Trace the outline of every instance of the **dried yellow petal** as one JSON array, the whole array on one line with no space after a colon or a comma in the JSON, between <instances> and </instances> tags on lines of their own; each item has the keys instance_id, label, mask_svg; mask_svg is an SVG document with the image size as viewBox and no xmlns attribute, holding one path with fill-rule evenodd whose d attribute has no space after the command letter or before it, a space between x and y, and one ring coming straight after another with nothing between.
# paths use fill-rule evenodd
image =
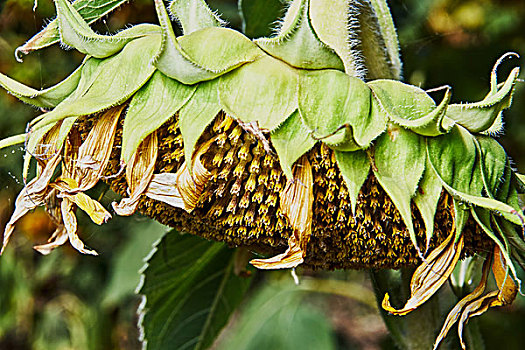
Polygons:
<instances>
[{"instance_id":1,"label":"dried yellow petal","mask_svg":"<svg viewBox=\"0 0 525 350\"><path fill-rule=\"evenodd\" d=\"M285 252L269 259L255 259L249 262L254 266L261 269L273 269L292 268L297 266L304 261L304 252L302 248L307 243L311 233L311 227L313 207L313 175L311 165L307 158L303 156L296 164L293 171L294 179L288 182L286 187L280 197L280 207L283 213L288 219L293 229L293 235L289 236L288 243L289 247Z\"/></svg>"},{"instance_id":2,"label":"dried yellow petal","mask_svg":"<svg viewBox=\"0 0 525 350\"><path fill-rule=\"evenodd\" d=\"M120 203L113 202L112 207L118 215L125 216L131 215L135 212L139 202L140 197L147 189L153 176L153 174L158 152L158 142L157 133L155 132L146 137L136 151L126 169L126 179L130 192L130 197L122 199Z\"/></svg>"},{"instance_id":3,"label":"dried yellow petal","mask_svg":"<svg viewBox=\"0 0 525 350\"><path fill-rule=\"evenodd\" d=\"M462 235L456 244L454 242L452 233L442 244L430 253L429 257L415 270L411 283L411 297L402 309L397 310L390 305L388 293L386 294L382 303L382 307L387 311L395 315L405 315L414 310L428 300L446 281L454 269L462 251L464 242Z\"/></svg>"}]
</instances>

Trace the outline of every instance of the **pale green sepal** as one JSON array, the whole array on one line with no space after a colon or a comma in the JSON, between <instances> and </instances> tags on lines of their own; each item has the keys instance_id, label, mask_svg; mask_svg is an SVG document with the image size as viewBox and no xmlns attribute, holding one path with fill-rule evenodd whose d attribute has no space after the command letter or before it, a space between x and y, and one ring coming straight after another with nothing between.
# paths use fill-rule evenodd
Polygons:
<instances>
[{"instance_id":1,"label":"pale green sepal","mask_svg":"<svg viewBox=\"0 0 525 350\"><path fill-rule=\"evenodd\" d=\"M312 132L314 137L332 145L349 146L351 148L365 148L386 129L386 121L382 116L376 113L371 113L371 92L367 85L357 78L336 70L301 72L299 88L299 109L305 124ZM360 146L354 147L355 143Z\"/></svg>"},{"instance_id":2,"label":"pale green sepal","mask_svg":"<svg viewBox=\"0 0 525 350\"><path fill-rule=\"evenodd\" d=\"M205 70L191 62L189 58L184 53L176 37L168 14L162 0L155 0L155 6L159 22L161 26L162 34L162 45L160 50L154 59L156 68L169 77L189 85L195 84L202 81L210 80L216 78L218 74Z\"/></svg>"},{"instance_id":3,"label":"pale green sepal","mask_svg":"<svg viewBox=\"0 0 525 350\"><path fill-rule=\"evenodd\" d=\"M103 58L111 56L121 50L127 43L136 38L159 33L159 27L154 25L144 24L132 27L120 32L116 35L112 36L102 35L96 34L89 26L82 17L67 0L55 0L59 25L61 41L65 44L74 48L81 52L96 58Z\"/></svg>"},{"instance_id":4,"label":"pale green sepal","mask_svg":"<svg viewBox=\"0 0 525 350\"><path fill-rule=\"evenodd\" d=\"M32 125L32 130L36 130L45 125L54 123L67 117L89 115L120 104L124 102L129 98L148 81L155 70L151 63L151 59L157 51L160 45L160 35L156 35L137 39L130 42L117 54L109 58L102 60L92 58L86 61L84 69L90 69L89 76L83 84L84 70L77 90L50 112L44 114L41 118L37 118L38 123ZM93 59L93 64L87 63Z\"/></svg>"},{"instance_id":5,"label":"pale green sepal","mask_svg":"<svg viewBox=\"0 0 525 350\"><path fill-rule=\"evenodd\" d=\"M428 158L435 172L441 180L444 187L455 198L465 202L501 213L508 220L517 224L521 224L522 218L522 214L507 204L491 198L482 197L484 185L480 165L480 159L473 136L461 126L457 125L451 129L450 133L437 137L427 139L427 150Z\"/></svg>"},{"instance_id":6,"label":"pale green sepal","mask_svg":"<svg viewBox=\"0 0 525 350\"><path fill-rule=\"evenodd\" d=\"M0 85L10 93L22 101L37 107L46 108L52 108L61 102L75 90L79 82L81 74L82 66L81 66L65 79L56 85L43 90L37 90L27 86L0 73Z\"/></svg>"},{"instance_id":7,"label":"pale green sepal","mask_svg":"<svg viewBox=\"0 0 525 350\"><path fill-rule=\"evenodd\" d=\"M230 29L217 27L208 27L195 31L190 34L176 38L167 12L161 0L155 0L156 8L162 30L162 47L155 59L157 68L166 75L185 84L191 85L199 82L213 79L234 69L246 63L251 62L265 54L251 41L240 33Z\"/></svg>"},{"instance_id":8,"label":"pale green sepal","mask_svg":"<svg viewBox=\"0 0 525 350\"><path fill-rule=\"evenodd\" d=\"M475 139L481 159L481 170L486 194L491 198L495 198L496 195L499 188L502 184L502 180L504 176L508 161L506 153L502 146L497 141L490 137L486 136L477 136Z\"/></svg>"},{"instance_id":9,"label":"pale green sepal","mask_svg":"<svg viewBox=\"0 0 525 350\"><path fill-rule=\"evenodd\" d=\"M371 4L377 17L382 38L385 45L388 56L387 62L389 63L393 77L393 79L400 79L401 77L402 65L399 50L399 43L395 26L393 22L392 16L386 0L370 0L370 4Z\"/></svg>"},{"instance_id":10,"label":"pale green sepal","mask_svg":"<svg viewBox=\"0 0 525 350\"><path fill-rule=\"evenodd\" d=\"M417 191L413 199L415 204L418 209L425 224L426 232L426 244L427 250L434 231L434 219L442 190L441 182L432 169L427 160L425 167L425 170Z\"/></svg>"},{"instance_id":11,"label":"pale green sepal","mask_svg":"<svg viewBox=\"0 0 525 350\"><path fill-rule=\"evenodd\" d=\"M512 260L509 253L508 241L506 237L501 230L501 229L496 221L494 221L494 225L497 229L497 230L504 242L501 241L492 230L491 219L491 213L486 210L479 208L471 208L471 212L473 217L478 224L483 230L498 246L501 252L504 257L508 267L511 271L513 276L517 281L521 282L517 276L516 270Z\"/></svg>"},{"instance_id":12,"label":"pale green sepal","mask_svg":"<svg viewBox=\"0 0 525 350\"><path fill-rule=\"evenodd\" d=\"M183 139L184 149L186 164L192 164L192 158L195 146L200 137L207 127L215 118L221 109L219 102L217 89L218 80L210 80L212 81L203 82L199 84L195 92L188 102L183 106L179 112L179 126Z\"/></svg>"},{"instance_id":13,"label":"pale green sepal","mask_svg":"<svg viewBox=\"0 0 525 350\"><path fill-rule=\"evenodd\" d=\"M205 28L187 35L182 36L177 39L184 54L192 63L206 70L218 75L223 74L236 68L246 63L251 62L264 55L264 52L250 40L242 34L232 29L211 27Z\"/></svg>"},{"instance_id":14,"label":"pale green sepal","mask_svg":"<svg viewBox=\"0 0 525 350\"><path fill-rule=\"evenodd\" d=\"M507 269L511 270L514 280L518 285L518 292L523 295L522 290L522 282L518 275L514 266L512 263L516 262L520 266L523 268L525 264L525 243L522 237L517 234L514 226L505 220L492 216L494 226L499 236L503 238L505 246L505 251L502 250L504 257L508 263ZM507 256L504 255L506 251ZM511 255L513 259L511 261ZM500 224L500 219L502 223Z\"/></svg>"},{"instance_id":15,"label":"pale green sepal","mask_svg":"<svg viewBox=\"0 0 525 350\"><path fill-rule=\"evenodd\" d=\"M455 239L455 243L457 243L461 236L469 218L470 214L470 207L453 197L454 219Z\"/></svg>"},{"instance_id":16,"label":"pale green sepal","mask_svg":"<svg viewBox=\"0 0 525 350\"><path fill-rule=\"evenodd\" d=\"M174 0L170 2L169 11L173 17L175 17L182 27L183 33L186 35L204 28L213 27L220 27L224 25L224 21L221 20L219 16L210 9L204 0Z\"/></svg>"},{"instance_id":17,"label":"pale green sepal","mask_svg":"<svg viewBox=\"0 0 525 350\"><path fill-rule=\"evenodd\" d=\"M277 36L269 38L262 38L255 40L255 43L270 55L288 63L294 67L308 69L333 69L344 70L344 65L338 55L332 51L329 47L322 43L315 34L310 22L309 11L309 4L310 0L295 0L290 6L285 17L280 30Z\"/></svg>"},{"instance_id":18,"label":"pale green sepal","mask_svg":"<svg viewBox=\"0 0 525 350\"><path fill-rule=\"evenodd\" d=\"M446 112L450 101L451 95L450 88L447 87L445 95L441 103L436 107L434 101L426 92L419 88L398 81L390 80L377 80L367 83L373 92L373 96L389 119L393 122L405 128L407 128L423 136L437 136L446 133L452 128L453 124L450 120L446 120Z\"/></svg>"},{"instance_id":19,"label":"pale green sepal","mask_svg":"<svg viewBox=\"0 0 525 350\"><path fill-rule=\"evenodd\" d=\"M377 140L373 157L375 166L371 166L375 175L381 186L389 196L399 211L407 227L412 242L418 253L421 253L417 241L412 219L411 200L415 194L420 180L423 175L425 168L426 159L424 139L420 136L395 125L390 125L386 133L380 136Z\"/></svg>"},{"instance_id":20,"label":"pale green sepal","mask_svg":"<svg viewBox=\"0 0 525 350\"><path fill-rule=\"evenodd\" d=\"M525 175L517 173L515 173L515 176L517 180L518 184L519 193L523 194L524 192L525 194Z\"/></svg>"},{"instance_id":21,"label":"pale green sepal","mask_svg":"<svg viewBox=\"0 0 525 350\"><path fill-rule=\"evenodd\" d=\"M72 3L72 5L89 25L90 24L103 17L116 8L129 0L77 0ZM60 36L58 22L56 19L48 24L45 28L35 35L22 46L18 47L15 52L15 56L20 63L21 61L21 54L27 54L33 51L45 48L54 44L60 41Z\"/></svg>"},{"instance_id":22,"label":"pale green sepal","mask_svg":"<svg viewBox=\"0 0 525 350\"><path fill-rule=\"evenodd\" d=\"M358 196L361 189L369 174L370 168L370 162L365 150L359 150L354 152L343 152L335 151L335 155L337 164L345 182L350 197L352 214L355 215Z\"/></svg>"},{"instance_id":23,"label":"pale green sepal","mask_svg":"<svg viewBox=\"0 0 525 350\"><path fill-rule=\"evenodd\" d=\"M316 140L320 140L329 147L334 150L345 152L349 152L359 150L364 148L355 142L353 128L349 125L342 125L337 131L327 136L323 137L315 138Z\"/></svg>"},{"instance_id":24,"label":"pale green sepal","mask_svg":"<svg viewBox=\"0 0 525 350\"><path fill-rule=\"evenodd\" d=\"M293 180L292 166L299 158L313 147L316 142L312 137L310 132L304 125L297 109L284 123L271 133L271 142L278 156L280 165L288 181Z\"/></svg>"},{"instance_id":25,"label":"pale green sepal","mask_svg":"<svg viewBox=\"0 0 525 350\"><path fill-rule=\"evenodd\" d=\"M450 105L447 111L447 116L470 131L476 133L488 131L490 129L492 133L500 132L494 128L491 127L495 124L502 125L498 120L502 111L510 106L514 89L519 73L519 68L514 68L501 88L497 90L497 83L491 78L491 90L483 100L475 103L457 104ZM492 76L496 74L494 69Z\"/></svg>"},{"instance_id":26,"label":"pale green sepal","mask_svg":"<svg viewBox=\"0 0 525 350\"><path fill-rule=\"evenodd\" d=\"M315 35L321 42L334 51L343 63L345 73L355 77L362 77L364 71L361 60L357 52L354 52L351 47L351 39L357 39L350 28L350 17L351 1L347 0L333 0L329 1L321 0L310 0L309 9L309 19Z\"/></svg>"},{"instance_id":27,"label":"pale green sepal","mask_svg":"<svg viewBox=\"0 0 525 350\"><path fill-rule=\"evenodd\" d=\"M297 109L297 89L298 73L294 69L282 62L269 56L263 57L251 63L245 65L225 75L221 76L219 88L219 97L222 108L228 114L244 122L257 121L260 128L270 131L275 130L289 116Z\"/></svg>"},{"instance_id":28,"label":"pale green sepal","mask_svg":"<svg viewBox=\"0 0 525 350\"><path fill-rule=\"evenodd\" d=\"M443 182L457 191L469 194L475 196L482 196L483 188L483 181L480 166L478 153L474 138L469 132L459 125L455 125L448 134L442 135L437 137L427 138L427 149L429 160L436 172Z\"/></svg>"},{"instance_id":29,"label":"pale green sepal","mask_svg":"<svg viewBox=\"0 0 525 350\"><path fill-rule=\"evenodd\" d=\"M0 149L1 149L12 146L18 144L24 143L26 141L27 135L26 133L22 134L16 135L0 140Z\"/></svg>"},{"instance_id":30,"label":"pale green sepal","mask_svg":"<svg viewBox=\"0 0 525 350\"><path fill-rule=\"evenodd\" d=\"M124 121L122 139L121 159L128 164L139 145L148 135L159 128L167 121L190 99L197 86L190 86L182 84L175 80L169 78L157 71L145 85L135 93L129 105Z\"/></svg>"}]
</instances>

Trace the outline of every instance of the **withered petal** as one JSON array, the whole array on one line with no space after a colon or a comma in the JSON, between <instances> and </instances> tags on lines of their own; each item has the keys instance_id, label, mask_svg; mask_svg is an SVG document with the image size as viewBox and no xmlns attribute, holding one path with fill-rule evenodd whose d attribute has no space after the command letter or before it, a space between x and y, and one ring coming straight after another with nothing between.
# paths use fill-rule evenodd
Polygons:
<instances>
[{"instance_id":1,"label":"withered petal","mask_svg":"<svg viewBox=\"0 0 525 350\"><path fill-rule=\"evenodd\" d=\"M44 255L48 255L51 251L67 242L68 238L68 233L63 225L59 225L54 232L50 239L49 239L47 244L39 245L33 247L35 250Z\"/></svg>"},{"instance_id":2,"label":"withered petal","mask_svg":"<svg viewBox=\"0 0 525 350\"><path fill-rule=\"evenodd\" d=\"M395 315L405 315L414 310L425 302L436 293L439 288L445 283L454 269L461 254L465 242L462 235L456 244L453 240L455 234L451 234L446 240L442 242L416 270L412 278L411 285L411 296L402 309L397 310L390 305L388 292L386 293L381 306L387 311Z\"/></svg>"},{"instance_id":3,"label":"withered petal","mask_svg":"<svg viewBox=\"0 0 525 350\"><path fill-rule=\"evenodd\" d=\"M177 187L177 174L171 173L163 173L159 174L154 174L146 192L146 196L152 199L160 201L165 203L173 207L184 209L185 205L181 195Z\"/></svg>"},{"instance_id":4,"label":"withered petal","mask_svg":"<svg viewBox=\"0 0 525 350\"><path fill-rule=\"evenodd\" d=\"M2 254L14 230L14 226L17 221L28 212L39 206L43 205L48 192L50 191L49 184L56 168L61 160L61 155L58 151L53 157L45 162L45 165L38 176L29 182L22 190L17 197L15 204L15 209L9 221L5 227L2 249L0 251L0 255Z\"/></svg>"},{"instance_id":5,"label":"withered petal","mask_svg":"<svg viewBox=\"0 0 525 350\"><path fill-rule=\"evenodd\" d=\"M280 207L283 213L288 219L294 230L293 234L288 240L288 249L283 253L268 259L256 259L249 262L259 269L274 269L293 268L304 262L304 252L302 247L306 245L311 233L311 229L313 206L313 175L311 166L307 158L303 156L294 166L294 180L288 182L286 187L280 197Z\"/></svg>"},{"instance_id":6,"label":"withered petal","mask_svg":"<svg viewBox=\"0 0 525 350\"><path fill-rule=\"evenodd\" d=\"M76 217L74 213L74 203L67 198L63 198L61 204L62 216L69 240L71 244L75 249L84 254L97 255L99 254L96 251L88 249L86 249L84 244L78 236L77 231L77 221Z\"/></svg>"},{"instance_id":7,"label":"withered petal","mask_svg":"<svg viewBox=\"0 0 525 350\"><path fill-rule=\"evenodd\" d=\"M480 297L485 290L487 283L488 275L489 277L491 259L486 259L483 266L482 276L480 282L476 288L457 303L454 307L449 313L439 334L434 344L434 350L436 350L441 342L446 336L453 325L460 319L463 309L470 303L474 300Z\"/></svg>"},{"instance_id":8,"label":"withered petal","mask_svg":"<svg viewBox=\"0 0 525 350\"><path fill-rule=\"evenodd\" d=\"M158 152L158 142L157 133L155 132L146 137L136 151L126 169L126 179L131 193L129 198L123 198L120 203L114 202L111 204L117 215L126 216L132 215L136 210L141 196L147 189L153 177L153 174Z\"/></svg>"}]
</instances>

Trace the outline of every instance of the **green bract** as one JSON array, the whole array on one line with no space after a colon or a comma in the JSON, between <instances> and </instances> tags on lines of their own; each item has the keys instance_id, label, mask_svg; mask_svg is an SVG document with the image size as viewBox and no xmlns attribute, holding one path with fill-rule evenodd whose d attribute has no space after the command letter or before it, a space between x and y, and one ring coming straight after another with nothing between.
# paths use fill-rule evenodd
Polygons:
<instances>
[{"instance_id":1,"label":"green bract","mask_svg":"<svg viewBox=\"0 0 525 350\"><path fill-rule=\"evenodd\" d=\"M58 128L53 147L59 151L77 118L95 115L117 106L128 106L123 122L121 162L128 167L127 177L137 179L131 194L136 202L149 183L154 182L157 190L168 187L173 191L172 203L191 214L198 199L183 196L184 183L193 189L203 185L192 177L196 172L204 182L214 175L203 166L201 156L212 142L198 148L199 140L221 111L264 144L264 152L277 154L280 168L289 182L282 192L294 198L305 195L304 207L296 210L295 203L281 198L281 214L301 222L288 240L289 250L280 258L285 262L278 267L293 267L302 262L302 245L312 232L309 226L314 198L307 181L313 184L311 170L300 179L301 169L310 169L310 162L298 160L319 143L332 150L351 202L351 211L355 215L358 196L369 175L373 174L394 204L407 227L411 241L420 256L432 263L439 262L442 247L426 255L435 230L434 220L442 190L453 196L455 247L463 247L462 231L471 216L500 249L506 266L517 282L516 263L525 268L524 238L516 231L525 221L517 195L525 191L522 176L513 172L504 149L489 135L501 131L501 112L510 106L519 71L516 67L502 84L497 81L497 62L491 74L490 90L482 102L451 104L452 89L447 86L439 103L424 90L398 81L401 69L395 30L385 1L373 0L357 4L348 0L292 0L275 36L253 40L239 32L223 27L223 23L202 0L171 1L169 11L180 22L184 36L176 36L163 0L154 0L160 25L144 24L131 27L112 36L96 34L87 23L95 19L83 9L84 0L71 4L66 0L55 0L57 17L39 37L31 40L18 51L26 53L53 43L58 33L62 43L87 55L81 66L57 86L38 91L0 74L0 85L22 101L48 110L29 124L28 132L2 141L0 147L26 142L25 178L31 157L49 131ZM148 145L158 146L155 131L175 115L184 145L184 166L175 174L153 175L152 164L148 175L141 157ZM413 220L413 205L417 208L425 226L425 242L418 242ZM455 252L446 260L449 265L460 258ZM109 10L123 1L103 2ZM155 191L149 198L160 198Z\"/></svg>"}]
</instances>

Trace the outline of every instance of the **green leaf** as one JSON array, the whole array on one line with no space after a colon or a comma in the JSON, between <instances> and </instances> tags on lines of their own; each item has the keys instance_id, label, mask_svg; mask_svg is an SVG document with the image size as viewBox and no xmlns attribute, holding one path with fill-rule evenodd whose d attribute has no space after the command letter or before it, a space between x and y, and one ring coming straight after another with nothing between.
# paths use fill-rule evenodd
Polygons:
<instances>
[{"instance_id":1,"label":"green leaf","mask_svg":"<svg viewBox=\"0 0 525 350\"><path fill-rule=\"evenodd\" d=\"M82 79L86 73L85 83L81 81L76 91L53 110L43 115L35 125L34 121L32 130L36 130L41 127L63 119L67 117L89 115L123 103L147 82L155 70L151 63L151 59L159 48L160 42L160 36L152 36L134 40L127 44L120 53L103 60L92 58L86 61L82 74Z\"/></svg>"},{"instance_id":2,"label":"green leaf","mask_svg":"<svg viewBox=\"0 0 525 350\"><path fill-rule=\"evenodd\" d=\"M215 118L221 109L219 103L217 87L217 80L213 80L206 82L200 83L191 99L185 104L179 112L179 126L183 139L186 163L191 164L195 146L200 137L207 127Z\"/></svg>"},{"instance_id":3,"label":"green leaf","mask_svg":"<svg viewBox=\"0 0 525 350\"><path fill-rule=\"evenodd\" d=\"M451 96L450 90L448 86L443 100L437 108L432 98L423 90L414 86L391 80L376 80L368 83L373 92L374 102L378 103L380 108L389 120L403 127L411 130L423 136L437 136L445 133L449 131L453 125L452 121L446 118L446 112Z\"/></svg>"},{"instance_id":4,"label":"green leaf","mask_svg":"<svg viewBox=\"0 0 525 350\"><path fill-rule=\"evenodd\" d=\"M269 56L264 56L254 62L247 64L220 78L219 95L220 102L224 111L235 118L245 122L258 121L259 127L270 131L274 130L290 116L297 108L297 72L284 63Z\"/></svg>"},{"instance_id":5,"label":"green leaf","mask_svg":"<svg viewBox=\"0 0 525 350\"><path fill-rule=\"evenodd\" d=\"M143 265L143 260L147 255L151 249L154 242L161 238L166 233L167 227L160 224L152 220L145 221L140 218L135 217L132 226L133 229L129 231L124 244L112 252L111 264L108 275L109 279L104 291L102 305L106 307L111 306L116 306L126 298L132 296L141 278L139 271Z\"/></svg>"},{"instance_id":6,"label":"green leaf","mask_svg":"<svg viewBox=\"0 0 525 350\"><path fill-rule=\"evenodd\" d=\"M289 181L293 179L292 166L300 157L311 149L316 142L312 137L308 129L304 126L298 111L295 111L282 125L272 132L271 137L271 142L275 149L278 156L280 165L284 173Z\"/></svg>"},{"instance_id":7,"label":"green leaf","mask_svg":"<svg viewBox=\"0 0 525 350\"><path fill-rule=\"evenodd\" d=\"M273 283L260 290L249 303L231 332L218 345L218 350L242 349L247 350L278 349L325 350L336 350L336 343L332 328L325 316L310 305L305 298L306 294L291 283L287 285Z\"/></svg>"},{"instance_id":8,"label":"green leaf","mask_svg":"<svg viewBox=\"0 0 525 350\"><path fill-rule=\"evenodd\" d=\"M311 23L311 27L314 34L319 41L335 52L343 63L345 73L351 76L359 77L363 76L364 70L357 50L352 50L352 40L358 40L358 36L354 34L351 22L352 9L354 5L350 0L334 0L330 1L318 0L309 0L309 12L308 17Z\"/></svg>"},{"instance_id":9,"label":"green leaf","mask_svg":"<svg viewBox=\"0 0 525 350\"><path fill-rule=\"evenodd\" d=\"M511 72L502 87L498 91L496 76L496 69L493 70L491 78L491 90L483 100L475 103L457 104L450 105L447 111L447 116L470 131L474 133L489 131L494 133L501 131L491 128L495 124L501 125L497 120L500 116L503 110L510 106L514 89L519 73L519 68L515 68Z\"/></svg>"},{"instance_id":10,"label":"green leaf","mask_svg":"<svg viewBox=\"0 0 525 350\"><path fill-rule=\"evenodd\" d=\"M309 4L310 0L295 0L289 7L277 36L269 38L260 38L255 41L265 52L297 68L314 69L326 69L331 68L340 70L344 69L343 61L328 46L321 42L314 32L310 23L309 10Z\"/></svg>"},{"instance_id":11,"label":"green leaf","mask_svg":"<svg viewBox=\"0 0 525 350\"><path fill-rule=\"evenodd\" d=\"M299 93L299 109L306 126L312 130L314 137L321 139L330 145L345 146L343 142L339 145L334 141L339 135L339 140L345 139L345 132L352 135L351 143L359 146L355 148L365 148L386 129L385 119L379 114L371 113L371 90L360 80L337 70L324 70L320 71L301 72L300 76ZM349 132L343 127L351 127L351 131ZM326 138L332 135L336 137Z\"/></svg>"},{"instance_id":12,"label":"green leaf","mask_svg":"<svg viewBox=\"0 0 525 350\"><path fill-rule=\"evenodd\" d=\"M281 16L284 4L282 0L239 0L238 3L239 12L242 19L242 31L247 37L252 38L266 37L272 35L272 27L275 22L275 20Z\"/></svg>"},{"instance_id":13,"label":"green leaf","mask_svg":"<svg viewBox=\"0 0 525 350\"><path fill-rule=\"evenodd\" d=\"M359 193L369 174L370 168L370 163L366 152L362 150L351 152L345 152L335 151L336 160L346 185L351 202L352 213L355 215L355 211Z\"/></svg>"},{"instance_id":14,"label":"green leaf","mask_svg":"<svg viewBox=\"0 0 525 350\"><path fill-rule=\"evenodd\" d=\"M85 21L90 24L103 17L115 9L129 0L76 0L72 5ZM20 59L20 54L28 54L33 51L47 47L59 42L60 37L58 22L56 19L49 23L46 27L34 36L22 46L16 49L15 55L19 61Z\"/></svg>"},{"instance_id":15,"label":"green leaf","mask_svg":"<svg viewBox=\"0 0 525 350\"><path fill-rule=\"evenodd\" d=\"M224 23L208 6L204 0L174 0L170 2L169 11L177 20L181 24L183 32L186 35L204 28L213 27L221 27Z\"/></svg>"},{"instance_id":16,"label":"green leaf","mask_svg":"<svg viewBox=\"0 0 525 350\"><path fill-rule=\"evenodd\" d=\"M430 164L426 161L425 170L419 186L419 188L413 200L421 215L425 224L426 232L426 247L428 247L434 231L434 219L442 189L441 181L433 171Z\"/></svg>"},{"instance_id":17,"label":"green leaf","mask_svg":"<svg viewBox=\"0 0 525 350\"><path fill-rule=\"evenodd\" d=\"M172 232L165 235L151 253L143 272L143 282L138 291L145 298L139 311L142 339L148 349L206 349L212 344L220 331L224 327L232 313L241 301L252 280L234 275L234 251L222 244L213 242L191 235L182 235L176 232Z\"/></svg>"},{"instance_id":18,"label":"green leaf","mask_svg":"<svg viewBox=\"0 0 525 350\"><path fill-rule=\"evenodd\" d=\"M425 169L426 160L424 139L420 136L397 126L390 125L386 133L379 137L375 146L374 157L375 166L372 167L379 183L387 193L399 211L407 227L412 243L419 253L419 246L417 241L412 219L411 204L411 199L415 195L418 188L418 184L422 176Z\"/></svg>"},{"instance_id":19,"label":"green leaf","mask_svg":"<svg viewBox=\"0 0 525 350\"><path fill-rule=\"evenodd\" d=\"M82 17L67 0L55 0L59 25L61 41L65 44L73 47L81 52L96 58L104 58L112 55L120 51L130 41L137 38L160 33L159 27L155 25L145 24L135 26L120 32L114 36L100 35L95 33L89 26Z\"/></svg>"},{"instance_id":20,"label":"green leaf","mask_svg":"<svg viewBox=\"0 0 525 350\"><path fill-rule=\"evenodd\" d=\"M37 90L22 84L17 81L12 79L7 76L0 73L0 85L10 93L22 101L37 107L46 108L53 108L61 102L76 89L81 76L83 64L64 80L52 87L42 90Z\"/></svg>"},{"instance_id":21,"label":"green leaf","mask_svg":"<svg viewBox=\"0 0 525 350\"><path fill-rule=\"evenodd\" d=\"M161 72L157 71L145 85L140 90L136 92L131 101L124 121L122 139L122 146L121 157L124 162L128 164L139 145L148 135L159 128L175 114L191 97L195 91L196 86L190 86L182 84L165 76Z\"/></svg>"},{"instance_id":22,"label":"green leaf","mask_svg":"<svg viewBox=\"0 0 525 350\"><path fill-rule=\"evenodd\" d=\"M450 133L437 137L427 139L427 150L428 158L435 172L441 180L444 187L450 194L464 202L473 204L493 211L500 212L508 220L517 224L521 224L523 215L507 204L491 198L486 198L482 196L482 192L484 185L481 172L480 161L473 136L461 126L456 125Z\"/></svg>"}]
</instances>

